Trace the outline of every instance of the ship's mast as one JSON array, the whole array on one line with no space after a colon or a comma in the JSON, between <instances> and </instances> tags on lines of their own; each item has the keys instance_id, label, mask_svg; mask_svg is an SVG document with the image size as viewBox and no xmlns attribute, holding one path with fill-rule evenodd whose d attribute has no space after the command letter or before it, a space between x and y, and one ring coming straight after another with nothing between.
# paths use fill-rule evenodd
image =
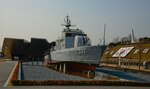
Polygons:
<instances>
[{"instance_id":1,"label":"ship's mast","mask_svg":"<svg viewBox=\"0 0 150 89\"><path fill-rule=\"evenodd\" d=\"M64 17L64 20L65 24L60 24L63 26L67 26L65 27L69 29L70 26L74 26L75 25L71 25L71 19L70 21L68 14L65 19Z\"/></svg>"}]
</instances>

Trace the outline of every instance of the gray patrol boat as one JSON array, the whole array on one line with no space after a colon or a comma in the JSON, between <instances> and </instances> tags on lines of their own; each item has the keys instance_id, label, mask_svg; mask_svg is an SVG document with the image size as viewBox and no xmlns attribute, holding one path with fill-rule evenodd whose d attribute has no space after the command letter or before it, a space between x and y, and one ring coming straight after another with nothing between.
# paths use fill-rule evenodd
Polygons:
<instances>
[{"instance_id":1,"label":"gray patrol boat","mask_svg":"<svg viewBox=\"0 0 150 89\"><path fill-rule=\"evenodd\" d=\"M104 45L99 45L91 46L91 42L89 37L81 30L77 29L71 29L70 27L75 25L71 25L71 19L70 21L68 14L64 20L65 24L61 24L64 26L65 26L65 27L62 32L61 37L59 37L56 41L56 42L55 46L52 47L50 53L51 57L51 61L54 62L68 62L81 63L98 65L100 61L100 59L102 55L102 54L106 48L108 46Z\"/></svg>"}]
</instances>

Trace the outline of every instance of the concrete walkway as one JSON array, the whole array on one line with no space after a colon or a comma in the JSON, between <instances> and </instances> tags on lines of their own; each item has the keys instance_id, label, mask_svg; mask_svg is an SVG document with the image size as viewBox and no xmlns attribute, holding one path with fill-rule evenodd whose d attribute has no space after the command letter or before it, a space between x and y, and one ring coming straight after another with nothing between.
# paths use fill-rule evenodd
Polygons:
<instances>
[{"instance_id":1,"label":"concrete walkway","mask_svg":"<svg viewBox=\"0 0 150 89\"><path fill-rule=\"evenodd\" d=\"M96 68L96 72L98 73L98 72L110 75L115 76L119 78L124 80L128 80L142 82L150 82L150 75L148 74L141 73L137 72L139 73L125 71L121 70L110 69L106 68Z\"/></svg>"},{"instance_id":2,"label":"concrete walkway","mask_svg":"<svg viewBox=\"0 0 150 89\"><path fill-rule=\"evenodd\" d=\"M120 68L130 70L141 72L146 72L150 74L150 69L145 69L141 66L139 70L138 66L133 66L129 65L131 66L127 65L129 66L121 65L121 67L116 66L118 65L112 64L102 64L102 66L107 67L114 68L118 68L116 69Z\"/></svg>"},{"instance_id":3,"label":"concrete walkway","mask_svg":"<svg viewBox=\"0 0 150 89\"><path fill-rule=\"evenodd\" d=\"M13 86L3 87L3 86L7 80L16 63L18 62L14 61L6 61L4 62L0 62L0 89L149 89L150 87L138 87L134 86L136 87L131 86L133 87L127 86L87 86L89 85L85 86Z\"/></svg>"},{"instance_id":4,"label":"concrete walkway","mask_svg":"<svg viewBox=\"0 0 150 89\"><path fill-rule=\"evenodd\" d=\"M43 66L39 65L40 63L37 65L36 66L36 62L32 63L35 64L33 66L31 62L30 64L29 62L28 65L25 63L22 64L22 80L88 80L88 79L76 76L66 74L56 71L55 71L51 69L49 69Z\"/></svg>"},{"instance_id":5,"label":"concrete walkway","mask_svg":"<svg viewBox=\"0 0 150 89\"><path fill-rule=\"evenodd\" d=\"M9 76L14 67L17 62L18 61L3 61L5 62L0 62L0 88L1 89L1 87L3 87Z\"/></svg>"}]
</instances>

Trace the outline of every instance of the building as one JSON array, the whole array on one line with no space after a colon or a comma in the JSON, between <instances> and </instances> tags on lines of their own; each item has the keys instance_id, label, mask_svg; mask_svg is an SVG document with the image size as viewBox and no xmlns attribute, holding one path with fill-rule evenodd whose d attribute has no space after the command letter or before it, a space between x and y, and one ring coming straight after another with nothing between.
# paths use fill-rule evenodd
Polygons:
<instances>
[{"instance_id":1,"label":"building","mask_svg":"<svg viewBox=\"0 0 150 89\"><path fill-rule=\"evenodd\" d=\"M50 46L48 41L46 39L32 38L31 37L31 42L27 52L26 58L24 60L34 61L32 60L37 61L42 61L44 58L45 53L48 53L46 52L50 50Z\"/></svg>"},{"instance_id":2,"label":"building","mask_svg":"<svg viewBox=\"0 0 150 89\"><path fill-rule=\"evenodd\" d=\"M108 63L117 63L119 59L120 56L121 62L123 62L138 63L136 64L141 63L141 64L145 61L150 61L150 44L134 43L133 44L119 45L109 48L106 50L105 51L102 57L102 58L101 62Z\"/></svg>"},{"instance_id":3,"label":"building","mask_svg":"<svg viewBox=\"0 0 150 89\"><path fill-rule=\"evenodd\" d=\"M24 56L27 50L26 50L28 47L29 42L23 39L9 38L4 38L2 50L2 52L4 55L6 59L15 60L16 58L19 59Z\"/></svg>"},{"instance_id":4,"label":"building","mask_svg":"<svg viewBox=\"0 0 150 89\"><path fill-rule=\"evenodd\" d=\"M15 60L30 60L34 59L39 60L37 59L42 60L44 57L45 52L47 52L50 48L50 46L47 40L46 39L32 38L31 37L31 42L29 42L23 39L9 38L4 38L2 50L2 52L4 55L6 59Z\"/></svg>"}]
</instances>

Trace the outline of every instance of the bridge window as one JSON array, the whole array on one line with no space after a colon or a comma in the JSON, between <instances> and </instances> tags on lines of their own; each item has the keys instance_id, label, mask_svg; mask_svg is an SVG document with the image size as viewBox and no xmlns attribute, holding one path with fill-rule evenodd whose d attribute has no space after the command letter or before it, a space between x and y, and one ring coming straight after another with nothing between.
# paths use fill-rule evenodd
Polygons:
<instances>
[{"instance_id":1,"label":"bridge window","mask_svg":"<svg viewBox=\"0 0 150 89\"><path fill-rule=\"evenodd\" d=\"M145 49L144 48L143 53L147 53L149 50L150 49Z\"/></svg>"},{"instance_id":2,"label":"bridge window","mask_svg":"<svg viewBox=\"0 0 150 89\"><path fill-rule=\"evenodd\" d=\"M72 33L66 33L66 37L72 37Z\"/></svg>"},{"instance_id":3,"label":"bridge window","mask_svg":"<svg viewBox=\"0 0 150 89\"><path fill-rule=\"evenodd\" d=\"M136 49L134 52L134 54L137 54L139 51L139 49Z\"/></svg>"}]
</instances>

